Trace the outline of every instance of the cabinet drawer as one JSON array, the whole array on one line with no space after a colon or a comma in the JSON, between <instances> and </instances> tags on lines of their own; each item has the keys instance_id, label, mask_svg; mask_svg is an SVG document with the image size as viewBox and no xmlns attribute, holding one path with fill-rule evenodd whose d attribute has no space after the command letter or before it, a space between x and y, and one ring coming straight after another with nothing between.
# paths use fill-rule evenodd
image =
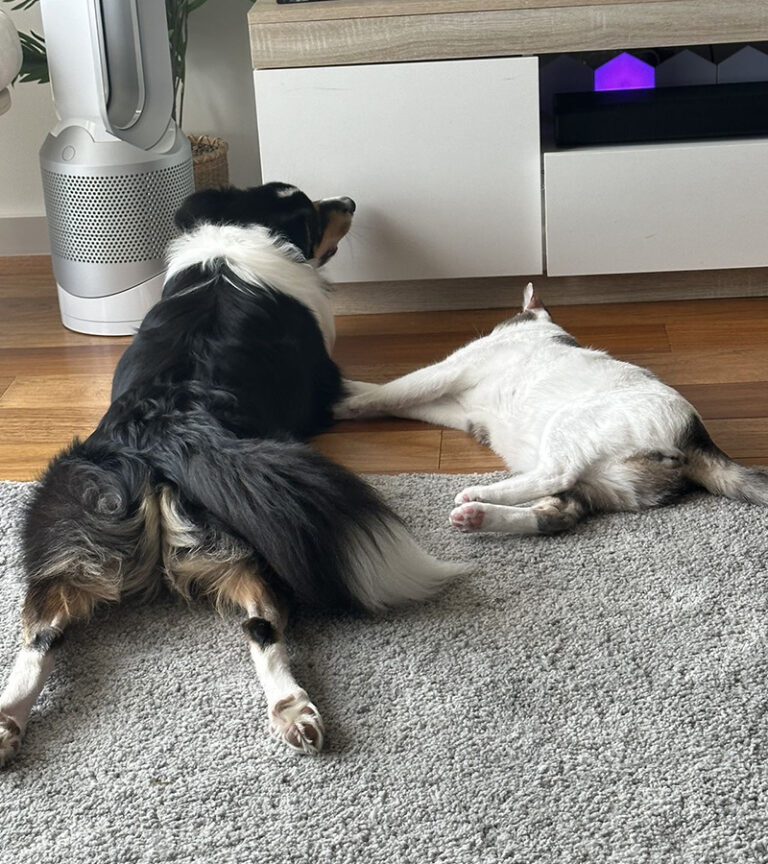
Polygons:
<instances>
[{"instance_id":1,"label":"cabinet drawer","mask_svg":"<svg viewBox=\"0 0 768 864\"><path fill-rule=\"evenodd\" d=\"M768 141L761 139L734 141L595 148L547 153L544 158L547 270L550 276L752 267L768 266Z\"/></svg>"},{"instance_id":2,"label":"cabinet drawer","mask_svg":"<svg viewBox=\"0 0 768 864\"><path fill-rule=\"evenodd\" d=\"M538 110L538 61L534 58L494 59L255 71L255 79L263 180L284 180L298 185L315 198L348 194L359 205L351 235L327 270L335 281L358 282L541 273L542 265L540 162Z\"/></svg>"}]
</instances>

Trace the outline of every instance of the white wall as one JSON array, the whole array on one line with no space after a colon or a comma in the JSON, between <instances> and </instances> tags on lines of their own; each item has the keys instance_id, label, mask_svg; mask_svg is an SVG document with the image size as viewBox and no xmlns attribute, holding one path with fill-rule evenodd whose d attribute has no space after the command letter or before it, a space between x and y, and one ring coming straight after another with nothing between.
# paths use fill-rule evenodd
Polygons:
<instances>
[{"instance_id":1,"label":"white wall","mask_svg":"<svg viewBox=\"0 0 768 864\"><path fill-rule=\"evenodd\" d=\"M38 158L39 147L56 119L49 88L45 85L17 83L11 90L12 105L9 111L0 117L0 218L40 216L44 213ZM42 32L39 8L35 7L27 11L10 11L11 7L4 4L1 8L11 17L18 30L29 32L30 28L38 34Z\"/></svg>"},{"instance_id":2,"label":"white wall","mask_svg":"<svg viewBox=\"0 0 768 864\"><path fill-rule=\"evenodd\" d=\"M191 16L187 62L187 90L184 119L184 131L219 135L230 142L230 181L237 185L252 185L260 182L254 96L246 15L252 5L250 0L209 0ZM15 84L12 93L13 107L0 118L0 255L25 254L48 251L41 217L45 214L38 160L39 147L56 118L48 85ZM1 7L11 17L19 30L42 32L39 7L24 11L12 11L9 4Z\"/></svg>"},{"instance_id":3,"label":"white wall","mask_svg":"<svg viewBox=\"0 0 768 864\"><path fill-rule=\"evenodd\" d=\"M251 0L210 0L190 17L188 58L187 89L183 120L184 130L193 134L216 134L229 142L230 181L237 186L256 185L260 182L259 157L253 82L247 21L246 16L252 5Z\"/></svg>"}]
</instances>

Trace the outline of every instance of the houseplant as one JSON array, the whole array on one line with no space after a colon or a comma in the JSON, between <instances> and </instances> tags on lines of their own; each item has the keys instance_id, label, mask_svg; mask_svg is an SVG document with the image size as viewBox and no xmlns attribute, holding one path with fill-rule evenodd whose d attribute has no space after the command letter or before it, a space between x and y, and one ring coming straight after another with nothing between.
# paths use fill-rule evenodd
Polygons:
<instances>
[{"instance_id":1,"label":"houseplant","mask_svg":"<svg viewBox=\"0 0 768 864\"><path fill-rule=\"evenodd\" d=\"M208 0L165 0L174 93L173 117L183 129L183 120L189 16ZM219 185L225 185L228 181L227 156L228 144L221 139L211 136L190 135L195 172L195 183L197 188ZM29 33L19 33L22 46L23 62L19 77L20 82L49 83L49 77L44 38L31 30ZM11 11L28 10L37 4L40 0L0 0L1 3L11 4Z\"/></svg>"}]
</instances>

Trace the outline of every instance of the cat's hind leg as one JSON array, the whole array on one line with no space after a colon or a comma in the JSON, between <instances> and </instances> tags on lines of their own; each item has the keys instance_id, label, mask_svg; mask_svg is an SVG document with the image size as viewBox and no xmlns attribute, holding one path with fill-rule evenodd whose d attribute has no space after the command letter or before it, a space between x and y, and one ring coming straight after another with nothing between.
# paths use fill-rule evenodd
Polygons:
<instances>
[{"instance_id":1,"label":"cat's hind leg","mask_svg":"<svg viewBox=\"0 0 768 864\"><path fill-rule=\"evenodd\" d=\"M567 492L558 496L551 496L538 501L528 507L507 506L482 502L468 502L462 504L451 512L449 521L454 528L465 533L476 532L490 532L522 535L549 534L559 533L570 529L582 519L589 509L585 501L575 492Z\"/></svg>"},{"instance_id":2,"label":"cat's hind leg","mask_svg":"<svg viewBox=\"0 0 768 864\"><path fill-rule=\"evenodd\" d=\"M575 485L579 473L572 468L554 467L548 470L540 467L533 470L516 475L488 485L467 487L456 496L455 501L457 505L480 501L488 503L515 506L568 491Z\"/></svg>"}]
</instances>

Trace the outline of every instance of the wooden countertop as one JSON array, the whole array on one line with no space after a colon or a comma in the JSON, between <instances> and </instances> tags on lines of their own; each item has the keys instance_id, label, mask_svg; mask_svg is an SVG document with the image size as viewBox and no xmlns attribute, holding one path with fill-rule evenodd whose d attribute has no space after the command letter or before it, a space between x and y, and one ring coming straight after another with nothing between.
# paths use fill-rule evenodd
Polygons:
<instances>
[{"instance_id":1,"label":"wooden countertop","mask_svg":"<svg viewBox=\"0 0 768 864\"><path fill-rule=\"evenodd\" d=\"M277 4L275 0L257 0L248 16L254 68L317 66L542 54L560 52L762 41L768 40L768 0L330 0L292 4Z\"/></svg>"},{"instance_id":2,"label":"wooden countertop","mask_svg":"<svg viewBox=\"0 0 768 864\"><path fill-rule=\"evenodd\" d=\"M306 21L335 20L347 18L367 18L454 13L470 13L545 8L564 6L596 6L638 2L638 0L324 0L320 2L304 2L289 4L279 4L274 0L258 0L251 13L251 20L261 23L281 23L287 21ZM647 3L662 2L664 0L640 0Z\"/></svg>"}]
</instances>

